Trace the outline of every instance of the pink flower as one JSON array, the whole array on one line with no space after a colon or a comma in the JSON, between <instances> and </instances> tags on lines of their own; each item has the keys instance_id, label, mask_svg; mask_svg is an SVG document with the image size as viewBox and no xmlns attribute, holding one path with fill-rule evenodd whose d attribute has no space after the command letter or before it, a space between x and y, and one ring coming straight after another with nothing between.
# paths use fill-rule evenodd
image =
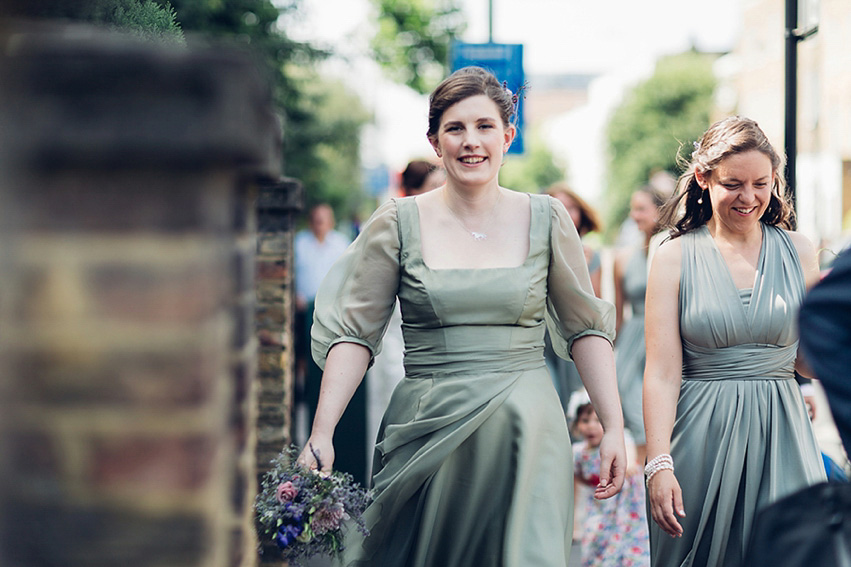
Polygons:
<instances>
[{"instance_id":1,"label":"pink flower","mask_svg":"<svg viewBox=\"0 0 851 567\"><path fill-rule=\"evenodd\" d=\"M283 503L292 502L296 495L297 495L298 491L290 480L286 482L282 483L277 487L276 494L277 501L283 504Z\"/></svg>"},{"instance_id":2,"label":"pink flower","mask_svg":"<svg viewBox=\"0 0 851 567\"><path fill-rule=\"evenodd\" d=\"M311 527L316 534L320 535L338 528L341 521L347 518L343 505L340 503L336 503L329 506L319 508L314 515Z\"/></svg>"}]
</instances>

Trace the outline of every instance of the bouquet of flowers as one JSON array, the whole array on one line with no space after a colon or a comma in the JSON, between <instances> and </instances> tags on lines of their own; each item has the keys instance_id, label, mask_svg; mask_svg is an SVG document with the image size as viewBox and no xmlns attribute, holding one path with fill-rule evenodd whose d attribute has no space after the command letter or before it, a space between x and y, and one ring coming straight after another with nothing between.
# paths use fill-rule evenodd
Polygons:
<instances>
[{"instance_id":1,"label":"bouquet of flowers","mask_svg":"<svg viewBox=\"0 0 851 567\"><path fill-rule=\"evenodd\" d=\"M307 469L295 462L301 450L292 444L272 461L273 468L264 475L261 489L255 502L258 523L282 551L284 558L296 565L302 560L318 554L333 556L338 555L343 549L344 533L352 524L364 534L369 535L361 516L371 499L371 493L355 482L350 474L338 471L326 476ZM322 466L318 455L313 453L321 470Z\"/></svg>"}]
</instances>

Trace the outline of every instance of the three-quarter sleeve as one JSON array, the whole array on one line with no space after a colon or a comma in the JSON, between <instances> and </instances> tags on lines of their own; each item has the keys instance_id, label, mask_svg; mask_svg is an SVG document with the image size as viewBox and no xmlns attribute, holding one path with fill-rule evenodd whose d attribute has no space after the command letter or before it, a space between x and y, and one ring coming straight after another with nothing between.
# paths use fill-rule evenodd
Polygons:
<instances>
[{"instance_id":1,"label":"three-quarter sleeve","mask_svg":"<svg viewBox=\"0 0 851 567\"><path fill-rule=\"evenodd\" d=\"M319 367L324 369L327 354L331 347L340 342L360 343L371 351L370 366L374 357L380 350L380 343L393 310L399 283L399 254L400 244L397 221L397 211L395 202L391 200L379 207L363 227L360 234L333 266L320 285L315 301L314 320L311 330L312 356Z\"/></svg>"},{"instance_id":2,"label":"three-quarter sleeve","mask_svg":"<svg viewBox=\"0 0 851 567\"><path fill-rule=\"evenodd\" d=\"M573 342L578 338L591 334L602 336L612 343L615 332L615 312L613 304L595 297L582 244L567 211L557 199L551 199L551 252L548 276L547 324L550 334L554 351L561 357L569 359Z\"/></svg>"}]
</instances>

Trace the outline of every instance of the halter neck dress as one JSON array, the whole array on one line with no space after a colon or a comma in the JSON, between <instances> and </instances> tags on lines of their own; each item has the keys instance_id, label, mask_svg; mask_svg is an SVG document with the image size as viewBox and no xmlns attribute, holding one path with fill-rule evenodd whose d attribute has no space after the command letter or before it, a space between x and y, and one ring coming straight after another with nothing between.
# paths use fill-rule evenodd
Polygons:
<instances>
[{"instance_id":1,"label":"halter neck dress","mask_svg":"<svg viewBox=\"0 0 851 567\"><path fill-rule=\"evenodd\" d=\"M322 367L329 347L341 341L357 342L376 352L397 295L401 306L405 344L405 375L393 393L379 431L373 469L375 499L364 515L371 535L365 538L352 528L347 537L344 565L394 567L566 567L572 536L572 457L566 422L543 358L544 330L548 325L556 351L566 357L575 338L593 333L611 339L614 319L613 306L594 297L579 237L562 205L548 196L530 195L531 218L529 254L520 267L483 269L430 269L421 256L419 213L414 198L393 199L380 207L323 283L319 293L313 332L314 357Z\"/></svg>"},{"instance_id":2,"label":"halter neck dress","mask_svg":"<svg viewBox=\"0 0 851 567\"><path fill-rule=\"evenodd\" d=\"M645 299L647 282L647 257L646 252L643 247L636 250L628 259L622 278L622 286L625 302L629 303L633 315L621 325L615 345L615 354L618 388L623 410L625 427L629 429L637 445L645 444L646 438L643 420L642 395L644 374L646 359L646 350L644 328Z\"/></svg>"},{"instance_id":3,"label":"halter neck dress","mask_svg":"<svg viewBox=\"0 0 851 567\"><path fill-rule=\"evenodd\" d=\"M683 376L670 450L682 492L686 517L679 520L684 530L681 538L671 538L650 520L652 566L717 567L741 564L757 511L794 491L826 479L805 405L793 372L798 346L796 320L798 309L806 290L797 251L787 233L777 227L762 225L763 239L752 289L737 290L728 268L706 225L682 236L682 262L679 304L683 359Z\"/></svg>"}]
</instances>

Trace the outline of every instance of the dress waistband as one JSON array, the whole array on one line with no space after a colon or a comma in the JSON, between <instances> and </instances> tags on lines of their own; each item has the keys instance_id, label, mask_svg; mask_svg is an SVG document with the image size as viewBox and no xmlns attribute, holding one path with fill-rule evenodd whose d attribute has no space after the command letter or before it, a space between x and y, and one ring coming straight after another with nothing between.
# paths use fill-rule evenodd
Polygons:
<instances>
[{"instance_id":1,"label":"dress waistband","mask_svg":"<svg viewBox=\"0 0 851 567\"><path fill-rule=\"evenodd\" d=\"M784 346L764 344L745 344L717 349L708 349L683 341L683 380L739 380L772 379L782 380L794 378L794 366L797 355L797 342Z\"/></svg>"},{"instance_id":2,"label":"dress waistband","mask_svg":"<svg viewBox=\"0 0 851 567\"><path fill-rule=\"evenodd\" d=\"M405 328L404 332L406 347L404 362L407 377L429 378L452 374L517 372L537 369L545 366L542 328L509 326L457 326L432 329Z\"/></svg>"}]
</instances>

